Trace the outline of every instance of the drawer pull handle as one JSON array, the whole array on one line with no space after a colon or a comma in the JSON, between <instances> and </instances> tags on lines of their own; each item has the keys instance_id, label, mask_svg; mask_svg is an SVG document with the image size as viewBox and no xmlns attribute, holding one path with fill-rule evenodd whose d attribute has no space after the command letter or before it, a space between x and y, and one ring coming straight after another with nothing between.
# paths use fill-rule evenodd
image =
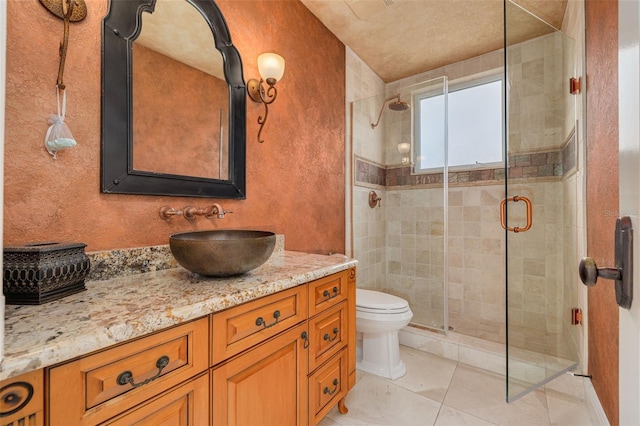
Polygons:
<instances>
[{"instance_id":1,"label":"drawer pull handle","mask_svg":"<svg viewBox=\"0 0 640 426\"><path fill-rule=\"evenodd\" d=\"M266 329L276 325L281 314L280 314L279 310L275 310L273 314L273 318L276 320L270 324L266 324L262 317L258 317L256 320L255 324L258 326L262 326Z\"/></svg>"},{"instance_id":2,"label":"drawer pull handle","mask_svg":"<svg viewBox=\"0 0 640 426\"><path fill-rule=\"evenodd\" d=\"M169 364L170 358L167 356L161 356L156 363L156 367L158 368L158 372L154 376L139 383L135 383L132 372L128 370L123 372L118 375L117 380L117 384L123 386L121 385L131 384L133 388L137 388L147 384L157 379L161 374L164 368Z\"/></svg>"},{"instance_id":3,"label":"drawer pull handle","mask_svg":"<svg viewBox=\"0 0 640 426\"><path fill-rule=\"evenodd\" d=\"M338 388L339 381L336 377L333 381L334 389L330 391L328 387L324 387L323 394L333 395L336 391Z\"/></svg>"},{"instance_id":4,"label":"drawer pull handle","mask_svg":"<svg viewBox=\"0 0 640 426\"><path fill-rule=\"evenodd\" d=\"M301 335L301 338L304 339L304 343L303 348L306 349L309 347L309 341L308 336L306 331L303 331Z\"/></svg>"},{"instance_id":5,"label":"drawer pull handle","mask_svg":"<svg viewBox=\"0 0 640 426\"><path fill-rule=\"evenodd\" d=\"M330 337L328 333L325 333L323 337L324 340L328 340L329 342L333 342L338 336L339 331L338 327L335 327L333 330L334 336L332 337Z\"/></svg>"},{"instance_id":6,"label":"drawer pull handle","mask_svg":"<svg viewBox=\"0 0 640 426\"><path fill-rule=\"evenodd\" d=\"M334 286L332 290L333 291L333 295L332 296L328 290L324 290L323 295L326 298L330 299L335 297L338 296L339 292L339 288L336 286Z\"/></svg>"}]
</instances>

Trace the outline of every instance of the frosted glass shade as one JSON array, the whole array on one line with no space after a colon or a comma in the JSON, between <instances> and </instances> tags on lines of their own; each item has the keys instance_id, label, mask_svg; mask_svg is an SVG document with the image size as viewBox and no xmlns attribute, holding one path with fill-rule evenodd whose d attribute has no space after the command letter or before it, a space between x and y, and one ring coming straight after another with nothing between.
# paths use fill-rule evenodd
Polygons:
<instances>
[{"instance_id":1,"label":"frosted glass shade","mask_svg":"<svg viewBox=\"0 0 640 426\"><path fill-rule=\"evenodd\" d=\"M280 56L274 53L264 53L258 56L258 69L261 76L263 80L268 80L266 79L272 78L278 81L281 79L284 73L285 63L284 59Z\"/></svg>"},{"instance_id":2,"label":"frosted glass shade","mask_svg":"<svg viewBox=\"0 0 640 426\"><path fill-rule=\"evenodd\" d=\"M408 143L399 143L397 146L398 151L402 154L406 154L410 152L410 144Z\"/></svg>"}]
</instances>

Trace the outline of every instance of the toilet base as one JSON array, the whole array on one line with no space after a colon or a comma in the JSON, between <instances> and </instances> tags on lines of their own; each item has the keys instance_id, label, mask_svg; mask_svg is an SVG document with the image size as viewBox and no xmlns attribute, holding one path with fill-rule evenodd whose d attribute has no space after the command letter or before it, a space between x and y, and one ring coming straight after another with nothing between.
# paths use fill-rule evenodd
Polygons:
<instances>
[{"instance_id":1,"label":"toilet base","mask_svg":"<svg viewBox=\"0 0 640 426\"><path fill-rule=\"evenodd\" d=\"M362 340L358 339L357 345L356 368L361 371L373 374L393 380L400 378L406 374L406 367L404 363L400 358L399 349L398 332L396 331L381 333L358 333L358 338L361 336Z\"/></svg>"},{"instance_id":2,"label":"toilet base","mask_svg":"<svg viewBox=\"0 0 640 426\"><path fill-rule=\"evenodd\" d=\"M402 377L406 374L406 367L403 361L401 361L396 365L391 368L384 367L379 365L369 363L362 361L364 362L357 362L356 365L357 370L394 380L398 379Z\"/></svg>"}]
</instances>

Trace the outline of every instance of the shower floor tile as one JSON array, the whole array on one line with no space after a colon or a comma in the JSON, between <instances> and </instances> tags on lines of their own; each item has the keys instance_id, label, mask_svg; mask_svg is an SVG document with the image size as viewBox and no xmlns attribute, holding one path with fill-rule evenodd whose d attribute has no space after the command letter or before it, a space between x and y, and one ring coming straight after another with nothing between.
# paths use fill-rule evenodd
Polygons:
<instances>
[{"instance_id":1,"label":"shower floor tile","mask_svg":"<svg viewBox=\"0 0 640 426\"><path fill-rule=\"evenodd\" d=\"M401 356L407 367L407 373L403 378L393 381L359 371L357 383L345 400L350 413L342 416L335 407L319 425L323 426L368 425L408 426L439 425L475 425L479 426L502 425L572 425L589 426L594 424L589 417L587 406L583 400L554 390L548 387L533 392L508 405L505 401L505 382L503 376L401 345Z\"/></svg>"}]
</instances>

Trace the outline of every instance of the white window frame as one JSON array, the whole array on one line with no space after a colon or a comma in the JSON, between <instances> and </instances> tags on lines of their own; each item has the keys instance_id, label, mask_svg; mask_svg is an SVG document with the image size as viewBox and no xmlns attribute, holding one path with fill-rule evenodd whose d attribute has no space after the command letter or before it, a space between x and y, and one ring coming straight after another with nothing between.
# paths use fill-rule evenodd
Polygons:
<instances>
[{"instance_id":1,"label":"white window frame","mask_svg":"<svg viewBox=\"0 0 640 426\"><path fill-rule=\"evenodd\" d=\"M448 171L464 171L478 169L488 169L504 167L505 132L505 104L504 100L505 84L504 73L500 71L480 76L472 76L459 79L449 83L447 91L445 88L445 93L431 89L413 92L412 97L412 157L413 161L412 174L423 174L438 173L443 171L444 166L427 168L423 169L418 168L417 153L421 151L418 145L419 141L417 137L419 122L417 103L422 99L434 96L445 95L447 98L450 93L498 81L501 81L501 97L503 100L501 104L501 139L500 143L501 153L501 160L495 162L448 166ZM446 138L446 151L444 157L446 162L448 157L448 133ZM448 122L448 111L444 118ZM448 109L448 100L445 100L445 105ZM448 132L448 126L446 126L447 134Z\"/></svg>"}]
</instances>

